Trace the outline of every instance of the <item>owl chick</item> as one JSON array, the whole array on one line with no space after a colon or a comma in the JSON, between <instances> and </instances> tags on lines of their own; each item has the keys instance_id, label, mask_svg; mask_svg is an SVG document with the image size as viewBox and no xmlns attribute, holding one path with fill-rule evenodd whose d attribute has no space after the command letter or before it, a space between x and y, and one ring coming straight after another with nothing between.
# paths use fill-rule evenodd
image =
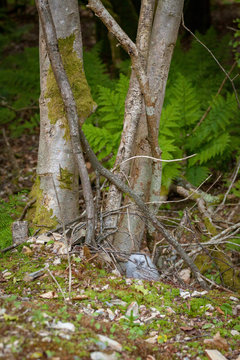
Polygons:
<instances>
[{"instance_id":1,"label":"owl chick","mask_svg":"<svg viewBox=\"0 0 240 360\"><path fill-rule=\"evenodd\" d=\"M128 278L132 278L148 280L153 280L158 281L159 279L159 275L158 271L156 267L148 256L144 254L132 254L129 258L128 262L126 264L126 277Z\"/></svg>"}]
</instances>

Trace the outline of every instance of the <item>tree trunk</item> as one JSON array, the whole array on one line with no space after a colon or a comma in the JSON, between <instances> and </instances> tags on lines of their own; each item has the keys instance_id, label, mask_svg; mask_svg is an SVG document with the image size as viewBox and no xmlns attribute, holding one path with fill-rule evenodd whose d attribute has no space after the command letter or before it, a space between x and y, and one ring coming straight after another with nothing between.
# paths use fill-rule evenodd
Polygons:
<instances>
[{"instance_id":1,"label":"tree trunk","mask_svg":"<svg viewBox=\"0 0 240 360\"><path fill-rule=\"evenodd\" d=\"M41 88L40 105L40 138L38 156L37 178L31 194L37 198L33 224L38 225L44 225L51 227L62 221L66 223L78 216L79 212L79 180L77 167L75 162L70 139L69 127L63 103L47 54L45 41L40 28L40 84ZM91 97L89 88L86 81L82 63L82 45L78 5L77 0L69 0L67 3L56 0L48 0L57 34L58 44L65 70L68 76L74 95L76 101L79 118L83 121L89 115L94 105ZM58 199L61 208L61 212L65 218L61 219Z\"/></svg>"},{"instance_id":2,"label":"tree trunk","mask_svg":"<svg viewBox=\"0 0 240 360\"><path fill-rule=\"evenodd\" d=\"M121 163L131 157L133 153L137 129L143 106L143 100L138 80L134 71L132 71L129 88L125 104L124 125L115 165L116 166L120 165L120 171L119 175L120 179L124 181L128 176L131 166L131 162L125 162L122 166ZM155 0L143 0L141 7L136 43L144 66L146 68L149 46ZM118 209L121 203L122 197L122 193L114 185L110 185L109 191L106 203L106 210L108 211ZM118 218L116 215L107 218L105 222L105 227L116 227Z\"/></svg>"},{"instance_id":3,"label":"tree trunk","mask_svg":"<svg viewBox=\"0 0 240 360\"><path fill-rule=\"evenodd\" d=\"M158 2L152 30L147 70L151 93L157 97L156 106L156 116L157 122L154 127L158 130L161 112L165 93L165 89L172 55L178 32L183 6L183 0L177 2L174 0L163 0ZM161 202L160 192L161 188L161 162L151 164L151 160L147 159L136 159L132 168L130 179L133 179L132 186L135 192L142 197L143 201L150 201ZM135 205L132 205L127 214L122 217L119 226L119 231L115 236L113 244L117 250L124 251L130 253L140 249L145 227L145 222L140 215ZM150 156L152 155L148 139L149 134L146 125L146 117L142 114L138 130L138 135L136 141L136 155L145 155ZM155 214L158 210L159 206L152 206L151 209ZM153 228L149 228L152 234Z\"/></svg>"}]
</instances>

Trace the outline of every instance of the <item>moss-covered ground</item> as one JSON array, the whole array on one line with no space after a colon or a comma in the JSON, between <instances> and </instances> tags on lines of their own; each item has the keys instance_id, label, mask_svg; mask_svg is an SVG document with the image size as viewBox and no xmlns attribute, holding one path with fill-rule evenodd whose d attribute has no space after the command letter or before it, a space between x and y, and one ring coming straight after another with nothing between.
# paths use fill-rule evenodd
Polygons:
<instances>
[{"instance_id":1,"label":"moss-covered ground","mask_svg":"<svg viewBox=\"0 0 240 360\"><path fill-rule=\"evenodd\" d=\"M181 295L180 290L168 284L126 279L107 272L97 263L89 263L86 259L74 256L71 261L72 269L71 300L64 299L53 278L57 281L67 299L68 295L69 273L67 260L50 252L51 245L26 246L1 256L0 263L0 357L7 359L90 359L93 352L98 351L107 354L114 353L115 359L206 359L205 350L211 348L217 349L228 359L237 359L240 343L239 299L236 294L228 292L211 291L198 297L189 296L186 300ZM119 342L122 346L122 351L115 351L98 340L98 333ZM33 281L24 281L25 275L44 268L48 263L50 271ZM204 339L212 339L218 332L228 345L214 342L211 346L204 343ZM137 302L139 315L125 316L131 302ZM72 323L75 327L74 332L54 327L59 321L63 323ZM191 294L194 289L183 289ZM113 300L118 300L117 305Z\"/></svg>"}]
</instances>

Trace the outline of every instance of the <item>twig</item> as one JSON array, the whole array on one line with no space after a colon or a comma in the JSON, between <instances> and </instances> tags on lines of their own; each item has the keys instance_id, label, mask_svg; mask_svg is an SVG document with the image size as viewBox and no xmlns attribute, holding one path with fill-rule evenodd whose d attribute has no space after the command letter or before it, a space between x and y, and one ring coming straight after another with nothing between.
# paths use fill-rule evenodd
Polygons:
<instances>
[{"instance_id":1,"label":"twig","mask_svg":"<svg viewBox=\"0 0 240 360\"><path fill-rule=\"evenodd\" d=\"M67 300L63 291L60 285L55 277L49 268L46 269L52 278L53 280L56 284L63 297L64 301L67 302Z\"/></svg>"},{"instance_id":2,"label":"twig","mask_svg":"<svg viewBox=\"0 0 240 360\"><path fill-rule=\"evenodd\" d=\"M2 253L4 253L13 249L14 249L25 242L24 240L23 242L22 242L15 244L11 245L8 247L1 250L0 251Z\"/></svg>"},{"instance_id":3,"label":"twig","mask_svg":"<svg viewBox=\"0 0 240 360\"><path fill-rule=\"evenodd\" d=\"M235 96L239 109L240 107L240 103L236 88L234 82L234 80L230 78L229 74L227 72L214 55L213 53L200 39L187 27L186 26L184 22L184 18L182 14L182 25L195 39L198 42L208 51L220 68L223 71L227 78L230 82L232 86Z\"/></svg>"},{"instance_id":4,"label":"twig","mask_svg":"<svg viewBox=\"0 0 240 360\"><path fill-rule=\"evenodd\" d=\"M51 64L55 79L60 91L65 108L68 121L73 152L77 164L83 190L83 194L86 206L87 218L87 224L86 245L95 244L94 238L95 228L95 213L93 196L89 177L80 142L78 128L79 126L77 109L72 90L67 77L58 48L57 35L49 5L48 0L36 0L36 3L45 40L47 51Z\"/></svg>"},{"instance_id":5,"label":"twig","mask_svg":"<svg viewBox=\"0 0 240 360\"><path fill-rule=\"evenodd\" d=\"M22 221L24 218L26 214L28 209L36 202L36 198L33 198L32 200L28 202L24 208L22 213L20 217L19 216L18 221Z\"/></svg>"},{"instance_id":6,"label":"twig","mask_svg":"<svg viewBox=\"0 0 240 360\"><path fill-rule=\"evenodd\" d=\"M6 102L2 101L0 103L1 108L2 107L4 107L9 109L10 110L14 111L16 113L25 111L30 110L38 110L39 108L39 106L36 106L32 105L34 106L25 107L18 109L15 108L7 104Z\"/></svg>"},{"instance_id":7,"label":"twig","mask_svg":"<svg viewBox=\"0 0 240 360\"><path fill-rule=\"evenodd\" d=\"M198 154L193 154L182 158L176 159L167 160L165 159L161 159L149 156L143 155L139 155L133 156L125 160L117 165L118 166L120 166L125 163L131 160L138 158L145 158L150 159L156 162L164 162L168 163L172 162L183 161L187 159L191 158L197 155ZM112 169L114 170L117 168Z\"/></svg>"}]
</instances>

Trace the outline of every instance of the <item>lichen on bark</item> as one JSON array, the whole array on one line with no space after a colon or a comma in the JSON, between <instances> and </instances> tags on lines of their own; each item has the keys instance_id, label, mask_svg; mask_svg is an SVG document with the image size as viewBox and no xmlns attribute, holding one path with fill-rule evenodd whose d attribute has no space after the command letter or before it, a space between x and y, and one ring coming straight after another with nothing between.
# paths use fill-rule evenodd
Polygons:
<instances>
[{"instance_id":1,"label":"lichen on bark","mask_svg":"<svg viewBox=\"0 0 240 360\"><path fill-rule=\"evenodd\" d=\"M31 223L31 227L35 230L39 226L37 225L41 225L43 231L42 232L46 231L46 229L51 229L55 228L58 224L57 217L53 215L53 210L51 209L48 210L48 203L46 194L44 197L43 191L40 187L40 178L41 177L37 176L29 197L31 199L35 198L37 200L36 201L33 206L28 213L27 219L28 218L29 219Z\"/></svg>"},{"instance_id":2,"label":"lichen on bark","mask_svg":"<svg viewBox=\"0 0 240 360\"><path fill-rule=\"evenodd\" d=\"M61 168L60 166L60 173L58 177L58 180L60 184L60 188L64 189L73 190L73 188L74 174L70 173L67 168Z\"/></svg>"},{"instance_id":3,"label":"lichen on bark","mask_svg":"<svg viewBox=\"0 0 240 360\"><path fill-rule=\"evenodd\" d=\"M83 64L81 60L74 49L74 45L75 35L73 34L68 37L57 40L64 68L66 72L75 100L80 123L82 124L87 117L92 113L96 106L92 98L83 68ZM68 141L70 138L69 127L61 95L54 76L51 65L48 70L47 81L47 88L44 95L45 99L48 99L48 116L51 123L54 124L58 121L61 120L60 126L66 128L64 138Z\"/></svg>"}]
</instances>

